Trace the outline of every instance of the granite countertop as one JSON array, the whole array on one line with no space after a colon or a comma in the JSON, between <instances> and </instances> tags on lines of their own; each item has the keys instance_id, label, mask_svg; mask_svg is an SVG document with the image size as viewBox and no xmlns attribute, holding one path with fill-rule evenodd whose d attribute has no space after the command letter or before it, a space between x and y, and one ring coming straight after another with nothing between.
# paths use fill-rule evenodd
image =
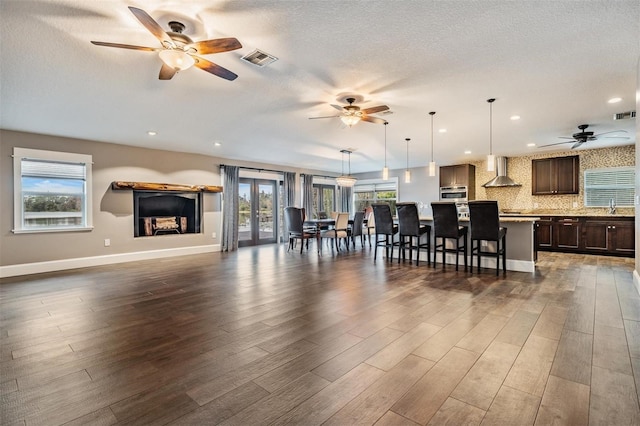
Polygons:
<instances>
[{"instance_id":1,"label":"granite countertop","mask_svg":"<svg viewBox=\"0 0 640 426\"><path fill-rule=\"evenodd\" d=\"M609 214L606 210L602 209L584 210L586 209L566 210L537 210L505 210L500 213L501 217L512 217L535 216L539 217L542 216L556 216L579 217L612 217L631 218L636 217L634 213L623 212L619 213Z\"/></svg>"}]
</instances>

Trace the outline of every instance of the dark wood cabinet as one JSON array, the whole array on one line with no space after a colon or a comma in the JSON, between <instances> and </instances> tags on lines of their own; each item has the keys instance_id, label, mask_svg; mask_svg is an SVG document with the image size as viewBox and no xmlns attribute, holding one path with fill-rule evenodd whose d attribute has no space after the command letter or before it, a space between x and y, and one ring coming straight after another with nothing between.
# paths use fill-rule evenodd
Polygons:
<instances>
[{"instance_id":1,"label":"dark wood cabinet","mask_svg":"<svg viewBox=\"0 0 640 426\"><path fill-rule=\"evenodd\" d=\"M579 156L574 156L560 157L532 160L532 195L538 195L579 194Z\"/></svg>"},{"instance_id":2,"label":"dark wood cabinet","mask_svg":"<svg viewBox=\"0 0 640 426\"><path fill-rule=\"evenodd\" d=\"M536 250L610 255L635 257L635 221L633 217L617 217L613 216L601 217L590 216L586 217L565 217L556 216L552 217L543 217L536 223L535 232Z\"/></svg>"},{"instance_id":3,"label":"dark wood cabinet","mask_svg":"<svg viewBox=\"0 0 640 426\"><path fill-rule=\"evenodd\" d=\"M466 186L468 189L468 200L475 200L475 166L468 164L460 164L462 165L444 166L440 167L440 187L461 186Z\"/></svg>"}]
</instances>

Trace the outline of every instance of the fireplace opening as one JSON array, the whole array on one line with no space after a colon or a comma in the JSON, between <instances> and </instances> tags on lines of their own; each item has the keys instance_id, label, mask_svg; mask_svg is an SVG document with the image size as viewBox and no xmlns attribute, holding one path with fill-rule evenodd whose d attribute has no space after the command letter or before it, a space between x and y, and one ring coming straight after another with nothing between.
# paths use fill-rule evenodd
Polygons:
<instances>
[{"instance_id":1,"label":"fireplace opening","mask_svg":"<svg viewBox=\"0 0 640 426\"><path fill-rule=\"evenodd\" d=\"M167 192L145 191L134 191L134 237L200 233L201 223L201 192Z\"/></svg>"}]
</instances>

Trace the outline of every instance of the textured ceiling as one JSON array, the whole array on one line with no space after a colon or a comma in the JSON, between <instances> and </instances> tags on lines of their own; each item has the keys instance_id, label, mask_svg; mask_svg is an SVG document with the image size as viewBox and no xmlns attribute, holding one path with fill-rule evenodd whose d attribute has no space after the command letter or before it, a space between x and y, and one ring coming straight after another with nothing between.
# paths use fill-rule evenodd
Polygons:
<instances>
[{"instance_id":1,"label":"textured ceiling","mask_svg":"<svg viewBox=\"0 0 640 426\"><path fill-rule=\"evenodd\" d=\"M159 1L1 0L0 123L1 128L218 156L226 158L341 172L341 149L352 147L351 172L380 170L384 159L384 126L365 122L348 129L338 119L308 120L312 117L336 114L330 105L349 92L363 97L362 107L387 104L393 114L381 115L390 122L387 129L388 161L390 168L406 167L406 138L410 138L409 167L426 165L430 159L430 111L435 111L434 159L441 165L480 159L489 151L489 98L497 98L493 106L493 154L511 156L551 150L527 147L527 143L552 144L576 132L579 124L588 123L595 133L624 129L629 139L603 139L586 143L585 148L635 143L635 120L613 121L613 113L635 110L636 80L640 33L640 1L628 1L343 1L325 0ZM185 32L195 40L235 36L244 46L239 50L205 57L240 75L235 81L227 81L192 67L168 81L157 80L161 62L156 53L93 46L91 40L158 47L158 42L127 9L127 5L142 8L162 24L176 18L188 25ZM258 47L280 59L264 69L239 59ZM607 104L611 97L622 97L621 103ZM508 118L516 113L522 118L515 122ZM148 137L148 129L159 133ZM567 149L569 144L553 148Z\"/></svg>"}]
</instances>

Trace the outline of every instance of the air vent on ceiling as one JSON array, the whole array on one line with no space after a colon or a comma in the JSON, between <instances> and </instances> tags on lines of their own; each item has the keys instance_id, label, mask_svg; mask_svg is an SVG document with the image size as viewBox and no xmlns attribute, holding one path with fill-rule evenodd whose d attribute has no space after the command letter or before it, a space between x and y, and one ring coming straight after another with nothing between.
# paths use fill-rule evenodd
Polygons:
<instances>
[{"instance_id":1,"label":"air vent on ceiling","mask_svg":"<svg viewBox=\"0 0 640 426\"><path fill-rule=\"evenodd\" d=\"M628 119L635 118L636 116L636 111L628 111L626 112L614 114L613 119L616 120Z\"/></svg>"},{"instance_id":2,"label":"air vent on ceiling","mask_svg":"<svg viewBox=\"0 0 640 426\"><path fill-rule=\"evenodd\" d=\"M279 59L278 58L265 52L264 52L257 49L252 52L240 58L246 61L258 66L263 67L272 63Z\"/></svg>"}]
</instances>

